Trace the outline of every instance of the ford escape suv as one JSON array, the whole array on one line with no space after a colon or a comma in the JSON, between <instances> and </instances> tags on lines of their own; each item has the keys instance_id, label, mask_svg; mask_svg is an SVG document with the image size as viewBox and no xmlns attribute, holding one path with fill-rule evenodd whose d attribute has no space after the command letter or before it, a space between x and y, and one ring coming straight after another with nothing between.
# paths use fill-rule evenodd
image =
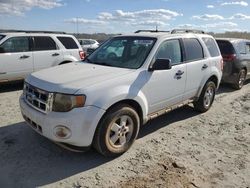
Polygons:
<instances>
[{"instance_id":1,"label":"ford escape suv","mask_svg":"<svg viewBox=\"0 0 250 188\"><path fill-rule=\"evenodd\" d=\"M29 73L53 66L67 63L80 60L84 58L84 54L82 50L80 45L74 36L61 33L43 32L21 32L9 33L0 33L0 82L6 82L15 80L24 79Z\"/></svg>"},{"instance_id":2,"label":"ford escape suv","mask_svg":"<svg viewBox=\"0 0 250 188\"><path fill-rule=\"evenodd\" d=\"M236 89L241 89L243 86L246 79L250 78L250 40L244 39L224 38L220 38L222 39L216 39L217 42L221 52L224 62L224 67L222 79L222 82L229 83Z\"/></svg>"},{"instance_id":3,"label":"ford escape suv","mask_svg":"<svg viewBox=\"0 0 250 188\"><path fill-rule=\"evenodd\" d=\"M136 139L140 126L148 121L172 110L192 102L195 109L201 112L205 112L212 106L216 90L219 86L222 74L221 68L223 64L219 49L213 37L204 33L185 30L185 32L178 31L164 32L141 31L130 35L123 35L114 37L108 40L82 62L68 64L39 71L28 76L25 80L23 93L19 100L22 114L27 123L38 133L67 148L79 148L93 146L102 154L106 156L117 156L127 151ZM112 53L115 47L119 48L119 53Z\"/></svg>"}]
</instances>

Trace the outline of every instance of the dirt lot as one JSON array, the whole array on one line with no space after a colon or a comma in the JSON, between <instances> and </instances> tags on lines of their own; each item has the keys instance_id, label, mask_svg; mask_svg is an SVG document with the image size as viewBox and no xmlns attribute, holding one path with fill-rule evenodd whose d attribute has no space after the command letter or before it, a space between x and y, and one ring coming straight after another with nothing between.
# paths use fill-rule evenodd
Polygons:
<instances>
[{"instance_id":1,"label":"dirt lot","mask_svg":"<svg viewBox=\"0 0 250 188\"><path fill-rule=\"evenodd\" d=\"M213 106L206 114L200 114L196 112L189 106L174 111L150 122L140 130L139 138L128 152L118 158L112 159L105 158L93 150L83 153L75 153L62 149L50 141L40 136L24 123L19 110L18 98L21 93L22 84L14 84L5 86L0 89L0 187L35 187L39 186L46 187L72 187L76 188L85 187L165 187L173 188L186 187L196 188L201 187L250 188L250 83L248 82L241 91L234 91L223 85L218 92Z\"/></svg>"}]
</instances>

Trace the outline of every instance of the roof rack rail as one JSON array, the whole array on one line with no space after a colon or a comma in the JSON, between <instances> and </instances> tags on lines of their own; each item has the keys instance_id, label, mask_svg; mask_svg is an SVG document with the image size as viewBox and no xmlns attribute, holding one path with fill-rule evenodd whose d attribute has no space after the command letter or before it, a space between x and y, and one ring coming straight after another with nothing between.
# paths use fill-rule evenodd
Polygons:
<instances>
[{"instance_id":1,"label":"roof rack rail","mask_svg":"<svg viewBox=\"0 0 250 188\"><path fill-rule=\"evenodd\" d=\"M161 32L170 32L170 31L156 30L138 30L136 31L135 32L135 33L148 32L154 33Z\"/></svg>"},{"instance_id":2,"label":"roof rack rail","mask_svg":"<svg viewBox=\"0 0 250 188\"><path fill-rule=\"evenodd\" d=\"M204 34L206 33L202 30L192 29L173 29L171 32L171 34L182 33L195 33L200 34Z\"/></svg>"},{"instance_id":3,"label":"roof rack rail","mask_svg":"<svg viewBox=\"0 0 250 188\"><path fill-rule=\"evenodd\" d=\"M11 32L15 32L28 33L47 33L50 34L48 33L54 34L52 33L57 34L66 34L66 32L58 31L46 31L32 30L0 30L1 33Z\"/></svg>"}]
</instances>

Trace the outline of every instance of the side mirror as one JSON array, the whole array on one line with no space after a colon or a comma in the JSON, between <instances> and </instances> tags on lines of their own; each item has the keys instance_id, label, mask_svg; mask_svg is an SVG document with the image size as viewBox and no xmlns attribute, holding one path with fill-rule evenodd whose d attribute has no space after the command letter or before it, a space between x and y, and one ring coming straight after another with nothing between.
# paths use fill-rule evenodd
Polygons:
<instances>
[{"instance_id":1,"label":"side mirror","mask_svg":"<svg viewBox=\"0 0 250 188\"><path fill-rule=\"evenodd\" d=\"M5 51L3 47L0 47L0 53L5 53Z\"/></svg>"},{"instance_id":2,"label":"side mirror","mask_svg":"<svg viewBox=\"0 0 250 188\"><path fill-rule=\"evenodd\" d=\"M168 70L172 68L171 64L171 60L169 59L156 59L156 61L149 67L149 71L162 70Z\"/></svg>"}]
</instances>

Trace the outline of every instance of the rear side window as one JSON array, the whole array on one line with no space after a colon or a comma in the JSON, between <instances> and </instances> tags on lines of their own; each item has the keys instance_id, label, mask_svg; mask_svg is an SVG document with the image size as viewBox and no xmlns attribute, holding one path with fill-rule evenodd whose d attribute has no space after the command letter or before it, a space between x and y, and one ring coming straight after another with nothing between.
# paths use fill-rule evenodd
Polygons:
<instances>
[{"instance_id":1,"label":"rear side window","mask_svg":"<svg viewBox=\"0 0 250 188\"><path fill-rule=\"evenodd\" d=\"M57 37L59 41L63 44L66 49L78 49L78 45L76 43L73 38L69 37Z\"/></svg>"},{"instance_id":2,"label":"rear side window","mask_svg":"<svg viewBox=\"0 0 250 188\"><path fill-rule=\"evenodd\" d=\"M220 49L222 55L226 55L235 54L235 51L233 46L229 41L221 40L217 40L217 43Z\"/></svg>"},{"instance_id":3,"label":"rear side window","mask_svg":"<svg viewBox=\"0 0 250 188\"><path fill-rule=\"evenodd\" d=\"M14 38L10 38L5 41L0 47L1 47L1 53L10 53L21 52L25 52L29 51L30 47L29 49L29 38L27 37L12 37Z\"/></svg>"},{"instance_id":4,"label":"rear side window","mask_svg":"<svg viewBox=\"0 0 250 188\"><path fill-rule=\"evenodd\" d=\"M246 53L249 54L250 54L250 43L247 43L246 46Z\"/></svg>"},{"instance_id":5,"label":"rear side window","mask_svg":"<svg viewBox=\"0 0 250 188\"><path fill-rule=\"evenodd\" d=\"M216 42L211 38L206 37L202 38L205 44L206 45L211 56L212 57L216 57L220 55L220 52L216 44Z\"/></svg>"},{"instance_id":6,"label":"rear side window","mask_svg":"<svg viewBox=\"0 0 250 188\"><path fill-rule=\"evenodd\" d=\"M186 61L193 61L203 59L204 57L203 49L200 43L197 39L193 38L185 38L183 39L185 51Z\"/></svg>"},{"instance_id":7,"label":"rear side window","mask_svg":"<svg viewBox=\"0 0 250 188\"><path fill-rule=\"evenodd\" d=\"M54 40L51 38L50 37L38 36L39 37L34 37L34 46L33 50L36 51L41 51L52 50L56 50L57 48L57 46Z\"/></svg>"},{"instance_id":8,"label":"rear side window","mask_svg":"<svg viewBox=\"0 0 250 188\"><path fill-rule=\"evenodd\" d=\"M6 35L0 35L0 40L2 40L5 36Z\"/></svg>"}]
</instances>

